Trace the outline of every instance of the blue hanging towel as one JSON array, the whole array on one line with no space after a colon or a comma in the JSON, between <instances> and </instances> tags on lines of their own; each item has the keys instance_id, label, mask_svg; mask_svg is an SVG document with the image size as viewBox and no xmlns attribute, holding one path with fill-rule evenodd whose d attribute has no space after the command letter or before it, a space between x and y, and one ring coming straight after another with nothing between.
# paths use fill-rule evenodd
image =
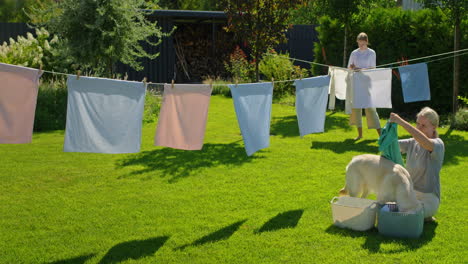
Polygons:
<instances>
[{"instance_id":1,"label":"blue hanging towel","mask_svg":"<svg viewBox=\"0 0 468 264\"><path fill-rule=\"evenodd\" d=\"M430 101L430 89L428 72L426 63L419 63L417 64L409 65L398 67L400 75L402 85L403 97L405 103L420 101Z\"/></svg>"},{"instance_id":2,"label":"blue hanging towel","mask_svg":"<svg viewBox=\"0 0 468 264\"><path fill-rule=\"evenodd\" d=\"M68 91L68 98L64 150L66 152L76 152L109 153L113 154L122 153L136 153L140 151L141 142L142 120L144 109L146 86L143 82L139 82L125 81L91 77L80 77L79 80L75 76L69 75L67 83Z\"/></svg>"},{"instance_id":3,"label":"blue hanging towel","mask_svg":"<svg viewBox=\"0 0 468 264\"><path fill-rule=\"evenodd\" d=\"M382 153L381 155L386 158L400 165L404 166L404 164L401 153L398 141L397 127L396 123L387 122L382 131L378 141L379 149Z\"/></svg>"},{"instance_id":4,"label":"blue hanging towel","mask_svg":"<svg viewBox=\"0 0 468 264\"><path fill-rule=\"evenodd\" d=\"M272 83L255 83L249 84L228 85L231 91L234 103L235 110L240 128L242 134L247 155L250 156L257 151L269 146L269 140L272 102L273 87Z\"/></svg>"},{"instance_id":5,"label":"blue hanging towel","mask_svg":"<svg viewBox=\"0 0 468 264\"><path fill-rule=\"evenodd\" d=\"M296 103L295 103L300 135L302 137L308 134L324 132L324 128L328 91L330 80L330 76L321 76L294 81L296 88Z\"/></svg>"}]
</instances>

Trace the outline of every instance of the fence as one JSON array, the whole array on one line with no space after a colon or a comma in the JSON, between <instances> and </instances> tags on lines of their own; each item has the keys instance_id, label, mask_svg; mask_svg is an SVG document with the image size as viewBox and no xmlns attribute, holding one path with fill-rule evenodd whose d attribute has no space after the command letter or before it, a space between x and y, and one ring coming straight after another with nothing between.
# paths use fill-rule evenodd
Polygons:
<instances>
[{"instance_id":1,"label":"fence","mask_svg":"<svg viewBox=\"0 0 468 264\"><path fill-rule=\"evenodd\" d=\"M141 71L136 71L128 66L120 63L117 66L117 72L123 75L128 75L128 79L140 81L145 77L151 82L170 82L178 71L176 68L176 56L174 42L174 38L171 36L163 39L160 45L156 47L151 46L145 43L142 44L145 49L152 53L161 53L155 60L146 59L142 59L142 66L145 68ZM276 49L283 52L289 52L290 56L296 58L309 61L314 61L313 43L317 41L317 33L314 26L308 25L294 25L286 34L288 39L287 43L279 45ZM181 14L187 16L181 18L179 13L177 13L178 17L173 16L168 12L162 12L168 10L158 10L152 19L156 19L164 32L168 32L183 19L183 23L187 23L187 17L189 13L191 18L196 17L201 12L186 12ZM34 34L35 30L24 23L0 23L0 43L16 37L30 32ZM204 20L203 23L213 23L213 29L222 30L222 26L225 22L224 18L220 16L219 12L213 12L213 19L210 20L210 12L203 12L202 15ZM304 68L310 68L310 64L299 62L294 63ZM201 24L201 19L191 21L194 27ZM213 42L217 32L213 32Z\"/></svg>"}]
</instances>

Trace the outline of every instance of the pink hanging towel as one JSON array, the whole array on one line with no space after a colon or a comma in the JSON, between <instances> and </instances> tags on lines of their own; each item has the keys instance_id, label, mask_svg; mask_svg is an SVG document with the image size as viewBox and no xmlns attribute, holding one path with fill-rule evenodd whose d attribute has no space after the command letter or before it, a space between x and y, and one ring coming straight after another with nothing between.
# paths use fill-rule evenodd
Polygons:
<instances>
[{"instance_id":1,"label":"pink hanging towel","mask_svg":"<svg viewBox=\"0 0 468 264\"><path fill-rule=\"evenodd\" d=\"M39 81L40 75L39 70L18 66L8 64L0 63L0 144L17 144L30 143L32 140L32 136Z\"/></svg>"},{"instance_id":2,"label":"pink hanging towel","mask_svg":"<svg viewBox=\"0 0 468 264\"><path fill-rule=\"evenodd\" d=\"M173 88L171 84L164 85L164 92L161 110L160 111L155 140L155 145L169 147L177 149L190 150L199 150L202 148L206 125L209 103L212 90L210 85L192 84L175 84Z\"/></svg>"}]
</instances>

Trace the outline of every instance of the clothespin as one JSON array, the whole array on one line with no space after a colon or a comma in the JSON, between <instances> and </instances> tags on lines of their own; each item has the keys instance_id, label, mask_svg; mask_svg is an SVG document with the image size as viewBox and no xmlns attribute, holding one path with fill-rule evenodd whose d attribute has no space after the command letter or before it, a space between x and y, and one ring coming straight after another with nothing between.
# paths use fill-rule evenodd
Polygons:
<instances>
[{"instance_id":1,"label":"clothespin","mask_svg":"<svg viewBox=\"0 0 468 264\"><path fill-rule=\"evenodd\" d=\"M43 66L44 65L40 64L39 73L39 75L42 75L43 71Z\"/></svg>"},{"instance_id":2,"label":"clothespin","mask_svg":"<svg viewBox=\"0 0 468 264\"><path fill-rule=\"evenodd\" d=\"M271 80L273 88L274 88L274 77L272 77Z\"/></svg>"},{"instance_id":3,"label":"clothespin","mask_svg":"<svg viewBox=\"0 0 468 264\"><path fill-rule=\"evenodd\" d=\"M144 77L142 81L146 86L147 83L147 77Z\"/></svg>"},{"instance_id":4,"label":"clothespin","mask_svg":"<svg viewBox=\"0 0 468 264\"><path fill-rule=\"evenodd\" d=\"M235 79L235 87L237 88L238 83L238 79L236 77Z\"/></svg>"},{"instance_id":5,"label":"clothespin","mask_svg":"<svg viewBox=\"0 0 468 264\"><path fill-rule=\"evenodd\" d=\"M75 79L79 80L81 72L79 69L77 72L77 78Z\"/></svg>"},{"instance_id":6,"label":"clothespin","mask_svg":"<svg viewBox=\"0 0 468 264\"><path fill-rule=\"evenodd\" d=\"M172 79L171 84L171 88L174 89L174 85L175 83L174 79Z\"/></svg>"},{"instance_id":7,"label":"clothespin","mask_svg":"<svg viewBox=\"0 0 468 264\"><path fill-rule=\"evenodd\" d=\"M300 75L300 80L304 79L303 78L303 74L301 70Z\"/></svg>"}]
</instances>

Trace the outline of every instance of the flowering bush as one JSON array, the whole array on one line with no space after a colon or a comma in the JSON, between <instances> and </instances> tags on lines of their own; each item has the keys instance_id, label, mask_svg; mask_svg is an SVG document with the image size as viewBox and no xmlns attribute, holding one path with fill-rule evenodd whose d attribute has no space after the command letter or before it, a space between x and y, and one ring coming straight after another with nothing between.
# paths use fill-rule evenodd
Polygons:
<instances>
[{"instance_id":1,"label":"flowering bush","mask_svg":"<svg viewBox=\"0 0 468 264\"><path fill-rule=\"evenodd\" d=\"M254 65L247 60L247 57L243 50L237 45L234 51L229 57L229 62L224 63L226 69L231 75L233 79L239 82L248 82L253 79L254 71Z\"/></svg>"},{"instance_id":2,"label":"flowering bush","mask_svg":"<svg viewBox=\"0 0 468 264\"><path fill-rule=\"evenodd\" d=\"M51 58L51 49L58 41L58 37L54 37L49 43L49 33L44 29L36 29L36 39L32 34L28 32L26 37L18 36L17 41L11 38L9 39L9 43L5 42L0 47L0 62L29 67L36 68L46 64L47 58Z\"/></svg>"}]
</instances>

